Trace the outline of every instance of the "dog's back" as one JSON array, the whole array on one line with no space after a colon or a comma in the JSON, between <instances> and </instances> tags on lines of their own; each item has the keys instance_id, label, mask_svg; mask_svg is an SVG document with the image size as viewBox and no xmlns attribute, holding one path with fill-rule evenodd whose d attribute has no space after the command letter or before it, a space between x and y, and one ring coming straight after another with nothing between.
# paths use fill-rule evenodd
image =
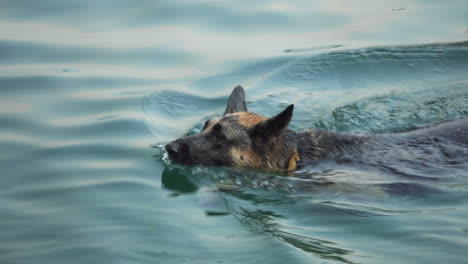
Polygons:
<instances>
[{"instance_id":1,"label":"dog's back","mask_svg":"<svg viewBox=\"0 0 468 264\"><path fill-rule=\"evenodd\" d=\"M444 140L444 139L452 141L452 142L464 145L468 145L468 118L457 120L451 121L447 121L433 125L410 131L401 134L402 136L413 137L431 137L436 139Z\"/></svg>"}]
</instances>

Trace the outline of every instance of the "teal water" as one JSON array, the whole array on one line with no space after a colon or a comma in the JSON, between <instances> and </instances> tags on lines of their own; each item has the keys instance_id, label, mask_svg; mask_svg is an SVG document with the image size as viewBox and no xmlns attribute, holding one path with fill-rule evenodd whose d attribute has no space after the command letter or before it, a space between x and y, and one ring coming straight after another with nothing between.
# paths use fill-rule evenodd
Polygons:
<instances>
[{"instance_id":1,"label":"teal water","mask_svg":"<svg viewBox=\"0 0 468 264\"><path fill-rule=\"evenodd\" d=\"M168 161L162 146L175 138L199 132L205 119L221 114L231 89L238 84L245 86L250 110L269 117L293 102L296 110L290 127L296 129L319 128L340 132L363 133L395 132L429 124L468 116L468 5L466 1L287 1L91 1L0 1L0 239L0 263L465 263L468 256L468 151L462 148L451 164L427 163L425 167L396 167L431 179L415 178L329 163L306 169L289 178L264 172L219 168L183 168ZM418 152L393 154L418 156Z\"/></svg>"}]
</instances>

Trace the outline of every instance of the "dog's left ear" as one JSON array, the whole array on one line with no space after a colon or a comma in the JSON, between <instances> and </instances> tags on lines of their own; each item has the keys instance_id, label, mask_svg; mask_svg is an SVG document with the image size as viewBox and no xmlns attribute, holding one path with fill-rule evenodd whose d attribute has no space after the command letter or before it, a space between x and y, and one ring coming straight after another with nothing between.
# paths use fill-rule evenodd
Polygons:
<instances>
[{"instance_id":1,"label":"dog's left ear","mask_svg":"<svg viewBox=\"0 0 468 264\"><path fill-rule=\"evenodd\" d=\"M252 132L252 136L257 139L265 139L279 135L282 132L287 129L292 117L293 113L294 105L292 104L280 113L273 117L259 123L253 127Z\"/></svg>"},{"instance_id":2,"label":"dog's left ear","mask_svg":"<svg viewBox=\"0 0 468 264\"><path fill-rule=\"evenodd\" d=\"M227 106L225 111L224 114L225 115L238 112L247 112L247 108L245 98L245 94L244 90L242 86L238 85L239 86L235 87L230 96L228 100Z\"/></svg>"}]
</instances>

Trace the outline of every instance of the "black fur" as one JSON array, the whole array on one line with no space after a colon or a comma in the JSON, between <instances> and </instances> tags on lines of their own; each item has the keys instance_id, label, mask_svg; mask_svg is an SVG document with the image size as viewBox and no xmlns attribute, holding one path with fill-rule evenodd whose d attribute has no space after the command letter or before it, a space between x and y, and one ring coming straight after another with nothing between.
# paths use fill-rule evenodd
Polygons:
<instances>
[{"instance_id":1,"label":"black fur","mask_svg":"<svg viewBox=\"0 0 468 264\"><path fill-rule=\"evenodd\" d=\"M378 156L392 157L397 155L389 154L397 147L404 152L403 146L409 148L423 144L432 144L436 150L426 148L426 152L438 151L447 156L452 155L450 149L446 150L446 141L463 147L465 151L468 146L468 119L442 123L437 125L404 133L361 136L341 133L336 133L320 130L310 130L298 132L286 129L292 117L294 106L290 105L283 111L274 117L267 119L253 113L248 113L245 98L245 92L241 86L237 86L229 97L226 109L223 117L208 121L200 134L175 140L166 145L166 149L171 159L185 165L223 166L236 166L251 167L274 170L291 170L291 160L298 155L297 161L302 165L329 158L339 160L353 159L364 162L368 156L374 158Z\"/></svg>"},{"instance_id":2,"label":"black fur","mask_svg":"<svg viewBox=\"0 0 468 264\"><path fill-rule=\"evenodd\" d=\"M228 102L225 110L224 115L232 113L241 112L246 112L247 108L245 98L245 93L243 87L239 85L235 87L228 100Z\"/></svg>"},{"instance_id":3,"label":"black fur","mask_svg":"<svg viewBox=\"0 0 468 264\"><path fill-rule=\"evenodd\" d=\"M282 112L271 118L257 124L250 129L250 136L253 142L253 147L263 154L269 150L268 147L272 144L274 144L273 140L278 137L285 137L281 134L287 133L287 128L292 116L294 105L290 105Z\"/></svg>"}]
</instances>

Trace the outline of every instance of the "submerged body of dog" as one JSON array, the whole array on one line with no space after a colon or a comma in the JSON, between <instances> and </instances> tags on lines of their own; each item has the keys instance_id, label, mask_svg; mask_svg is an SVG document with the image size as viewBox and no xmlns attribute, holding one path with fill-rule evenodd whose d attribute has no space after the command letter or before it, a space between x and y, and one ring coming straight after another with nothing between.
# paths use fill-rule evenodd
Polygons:
<instances>
[{"instance_id":1,"label":"submerged body of dog","mask_svg":"<svg viewBox=\"0 0 468 264\"><path fill-rule=\"evenodd\" d=\"M233 91L229 98L225 112L222 117L207 121L201 133L197 135L181 138L167 144L166 149L171 159L184 165L225 166L231 166L272 170L291 171L295 170L302 165L313 163L325 159L354 159L362 161L366 155L382 155L385 159L385 150L391 150L392 146L404 145L410 148L419 145L431 145L440 152L450 158L452 152L444 148L443 142L450 142L455 145L464 146L464 152L468 146L468 119L443 123L430 127L402 133L364 136L330 132L321 130L310 130L298 132L289 130L288 125L293 115L293 105L288 106L284 111L271 118L267 118L247 111L244 89L239 85ZM426 148L425 151L433 151Z\"/></svg>"}]
</instances>

